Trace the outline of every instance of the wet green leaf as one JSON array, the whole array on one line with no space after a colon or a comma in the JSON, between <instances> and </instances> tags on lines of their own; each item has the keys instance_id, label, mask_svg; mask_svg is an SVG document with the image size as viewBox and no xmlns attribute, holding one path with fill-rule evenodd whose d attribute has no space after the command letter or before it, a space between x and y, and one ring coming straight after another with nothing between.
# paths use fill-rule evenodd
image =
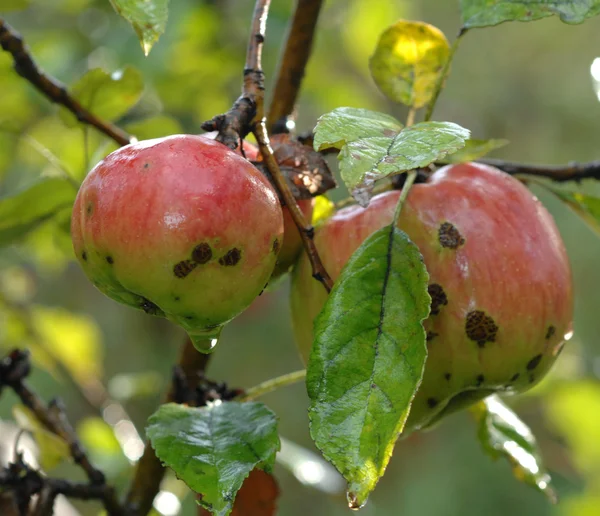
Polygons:
<instances>
[{"instance_id":1,"label":"wet green leaf","mask_svg":"<svg viewBox=\"0 0 600 516\"><path fill-rule=\"evenodd\" d=\"M139 38L144 54L147 56L154 45L165 30L168 16L168 12L169 0L110 0L110 1L117 13L130 23Z\"/></svg>"},{"instance_id":2,"label":"wet green leaf","mask_svg":"<svg viewBox=\"0 0 600 516\"><path fill-rule=\"evenodd\" d=\"M504 147L509 143L508 140L502 139L491 139L487 140L469 139L466 142L464 147L456 152L447 156L439 161L442 163L446 163L450 164L463 163L473 161L482 157L497 149Z\"/></svg>"},{"instance_id":3,"label":"wet green leaf","mask_svg":"<svg viewBox=\"0 0 600 516\"><path fill-rule=\"evenodd\" d=\"M483 27L496 25L503 22L512 21L531 21L554 15L558 15L563 22L573 24L581 23L590 17L600 14L600 0L555 0L551 1L529 0L461 0L460 4L462 23L465 28Z\"/></svg>"},{"instance_id":4,"label":"wet green leaf","mask_svg":"<svg viewBox=\"0 0 600 516\"><path fill-rule=\"evenodd\" d=\"M350 503L357 507L363 505L385 470L397 438L407 419L411 403L422 377L427 352L422 322L429 314L430 298L427 292L428 276L420 252L404 233L394 226L388 226L372 234L354 254L344 268L315 324L315 338L308 365L307 386L311 403L309 411L311 436L324 455L348 481Z\"/></svg>"},{"instance_id":5,"label":"wet green leaf","mask_svg":"<svg viewBox=\"0 0 600 516\"><path fill-rule=\"evenodd\" d=\"M341 107L321 116L318 121L314 131L314 149L319 151L329 148L341 149L347 143L361 139L375 137L389 137L395 135L402 129L403 125L390 115L385 114L365 109L346 107Z\"/></svg>"},{"instance_id":6,"label":"wet green leaf","mask_svg":"<svg viewBox=\"0 0 600 516\"><path fill-rule=\"evenodd\" d=\"M201 408L192 408L174 404L163 405L150 417L147 432L153 447L161 461L171 468L192 490L202 495L201 505L218 516L225 516L231 512L236 495L244 480L256 466L270 471L280 446L276 416L262 403L225 402Z\"/></svg>"},{"instance_id":7,"label":"wet green leaf","mask_svg":"<svg viewBox=\"0 0 600 516\"><path fill-rule=\"evenodd\" d=\"M0 247L14 242L19 239L62 210L69 207L73 204L76 194L75 187L65 178L52 177L54 178L44 178L28 188L18 193L0 199Z\"/></svg>"},{"instance_id":8,"label":"wet green leaf","mask_svg":"<svg viewBox=\"0 0 600 516\"><path fill-rule=\"evenodd\" d=\"M376 181L390 175L426 166L463 147L470 134L469 131L452 122L423 122L403 129L401 124L391 116L367 110L351 108L338 108L320 118L315 130L314 148L318 150L333 147L341 150L338 156L341 175L343 180L355 199L363 206L367 206L370 200L372 187Z\"/></svg>"},{"instance_id":9,"label":"wet green leaf","mask_svg":"<svg viewBox=\"0 0 600 516\"><path fill-rule=\"evenodd\" d=\"M383 93L392 100L416 108L422 107L430 101L433 95L443 67L449 56L450 47L443 33L435 27L426 23L400 20L383 32L373 55L370 60L370 67L373 78Z\"/></svg>"},{"instance_id":10,"label":"wet green leaf","mask_svg":"<svg viewBox=\"0 0 600 516\"><path fill-rule=\"evenodd\" d=\"M142 74L135 68L126 65L122 70L118 70L110 74L101 68L96 68L89 71L73 84L69 91L81 104L95 115L105 120L112 121L122 116L137 103L140 98L144 88ZM60 114L63 121L69 126L75 126L78 122L75 116L67 109L61 107Z\"/></svg>"},{"instance_id":11,"label":"wet green leaf","mask_svg":"<svg viewBox=\"0 0 600 516\"><path fill-rule=\"evenodd\" d=\"M549 498L552 502L556 503L556 495L551 485L551 477L544 468L537 442L532 432L509 407L504 404L499 397L494 395L487 398L477 404L472 410L478 424L478 438L487 454L494 459L504 457L511 463L515 477L519 480L533 486Z\"/></svg>"}]
</instances>

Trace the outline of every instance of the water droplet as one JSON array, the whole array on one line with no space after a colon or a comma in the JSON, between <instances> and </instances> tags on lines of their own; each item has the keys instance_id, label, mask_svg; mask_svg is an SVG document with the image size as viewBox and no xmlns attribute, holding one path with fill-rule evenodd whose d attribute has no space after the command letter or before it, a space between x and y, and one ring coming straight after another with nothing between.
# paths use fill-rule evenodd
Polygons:
<instances>
[{"instance_id":1,"label":"water droplet","mask_svg":"<svg viewBox=\"0 0 600 516\"><path fill-rule=\"evenodd\" d=\"M218 341L222 328L220 327L209 331L191 332L187 332L195 348L202 353L212 353L217 345Z\"/></svg>"},{"instance_id":2,"label":"water droplet","mask_svg":"<svg viewBox=\"0 0 600 516\"><path fill-rule=\"evenodd\" d=\"M348 491L347 494L348 507L352 510L357 511L364 507L366 505L366 501L362 503L359 502L356 493Z\"/></svg>"}]
</instances>

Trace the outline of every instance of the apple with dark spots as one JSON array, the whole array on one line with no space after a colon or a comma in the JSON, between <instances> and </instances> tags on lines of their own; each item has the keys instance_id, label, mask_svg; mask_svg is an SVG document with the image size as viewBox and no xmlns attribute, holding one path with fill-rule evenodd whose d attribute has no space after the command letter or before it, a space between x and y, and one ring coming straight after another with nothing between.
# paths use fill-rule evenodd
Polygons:
<instances>
[{"instance_id":1,"label":"apple with dark spots","mask_svg":"<svg viewBox=\"0 0 600 516\"><path fill-rule=\"evenodd\" d=\"M282 209L284 224L284 236L276 265L272 275L271 280L277 279L289 271L295 262L302 248L302 240L288 207L284 205ZM297 199L297 204L309 225L311 222L315 202L312 197L311 199ZM258 146L244 139L242 143L245 157L250 161L262 161ZM203 136L213 139L218 135L217 131L204 134ZM280 141L275 134L272 142L275 148ZM234 151L241 155L239 147Z\"/></svg>"},{"instance_id":2,"label":"apple with dark spots","mask_svg":"<svg viewBox=\"0 0 600 516\"><path fill-rule=\"evenodd\" d=\"M415 398L404 433L430 426L445 415L469 405L493 393L517 393L529 389L545 376L556 359L570 330L573 311L572 277L566 251L552 217L527 188L514 178L496 169L475 163L448 166L436 171L426 183L414 185L408 196L398 224L420 249L430 275L431 312L424 324L427 335L428 356L423 380ZM366 209L354 206L339 211L317 230L315 242L325 267L335 281L352 254L370 234L391 223L400 192L394 191L375 196ZM313 320L325 304L326 292L313 278L308 258L303 254L293 272L291 300L295 335L303 359L307 362L313 338Z\"/></svg>"},{"instance_id":3,"label":"apple with dark spots","mask_svg":"<svg viewBox=\"0 0 600 516\"><path fill-rule=\"evenodd\" d=\"M205 342L208 336L216 336L223 325L247 308L264 287L273 272L283 237L283 215L277 195L264 175L247 160L214 140L195 135L176 135L127 145L110 154L95 167L85 179L75 201L71 228L74 251L85 273L100 290L113 299L151 314L163 316L183 327L196 343Z\"/></svg>"}]
</instances>

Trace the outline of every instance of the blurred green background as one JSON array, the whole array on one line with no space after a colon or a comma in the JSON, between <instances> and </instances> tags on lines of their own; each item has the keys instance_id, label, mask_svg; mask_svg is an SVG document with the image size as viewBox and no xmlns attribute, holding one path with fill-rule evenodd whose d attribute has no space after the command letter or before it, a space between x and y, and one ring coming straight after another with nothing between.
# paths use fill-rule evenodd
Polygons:
<instances>
[{"instance_id":1,"label":"blurred green background","mask_svg":"<svg viewBox=\"0 0 600 516\"><path fill-rule=\"evenodd\" d=\"M571 258L576 290L575 334L549 378L531 393L511 401L519 415L535 430L562 502L553 508L539 493L513 479L508 463L493 463L481 452L469 414L456 415L434 430L398 444L387 472L362 513L366 516L480 516L530 515L593 516L600 514L600 337L600 269L600 240L574 213L540 190L535 190L556 218ZM30 347L37 365L30 382L46 398L62 396L86 446L114 483L125 489L131 466L121 451L135 458L140 442L127 424L114 427L120 443L99 416L107 395L121 403L140 431L167 386L184 334L169 324L111 301L94 289L73 259L68 232L68 212L49 220L17 243L0 249L0 348ZM199 132L200 122L226 110L239 93L250 16L254 2L237 0L173 0L167 30L146 59L131 28L102 0L32 0L28 9L2 12L12 1L0 0L0 12L26 39L42 68L69 85L90 69L100 67L111 73L129 64L141 71L144 87L139 103L116 121L143 138L182 132ZM565 25L555 17L532 23L513 23L469 32L460 48L433 119L454 121L471 130L474 138L506 138L512 143L494 156L531 163L562 163L600 158L600 101L589 67L600 54L600 17L578 26ZM391 105L376 88L368 73L368 59L381 32L400 17L434 23L452 40L459 27L458 1L420 0L328 0L321 18L317 40L298 108L298 128L310 131L319 115L338 106L366 107L404 117L404 108ZM16 192L41 176L68 173L79 181L99 158L116 147L94 131L65 125L56 108L13 72L10 55L0 52L0 197ZM291 337L286 281L276 290L260 297L251 308L226 328L208 376L243 388L302 367ZM332 516L348 513L343 493L335 495L301 484L289 470L278 465L276 472L282 490L278 514ZM280 435L311 450L307 417L307 398L303 385L295 385L264 398L280 419ZM268 83L272 80L293 1L273 0L263 60ZM0 400L0 418L10 420L15 398L5 391ZM50 474L82 478L76 467L62 463ZM115 423L121 418L115 403L104 409L105 420ZM99 505L76 504L83 515L99 514ZM186 497L180 515L195 515L193 499ZM171 479L164 488L179 494L186 492ZM580 190L599 193L596 184L581 183ZM173 514L176 506L163 497L165 514Z\"/></svg>"}]
</instances>

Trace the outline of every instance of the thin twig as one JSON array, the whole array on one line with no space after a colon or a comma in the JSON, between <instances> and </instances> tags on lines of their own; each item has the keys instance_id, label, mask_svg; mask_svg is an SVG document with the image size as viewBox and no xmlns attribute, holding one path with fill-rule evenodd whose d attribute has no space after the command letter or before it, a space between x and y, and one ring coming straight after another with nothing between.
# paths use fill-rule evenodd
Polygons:
<instances>
[{"instance_id":1,"label":"thin twig","mask_svg":"<svg viewBox=\"0 0 600 516\"><path fill-rule=\"evenodd\" d=\"M467 33L467 29L462 28L450 49L448 57L440 74L434 90L434 94L427 106L425 115L424 116L424 121L428 121L432 118L433 111L450 71L450 67L456 51L463 37Z\"/></svg>"},{"instance_id":2,"label":"thin twig","mask_svg":"<svg viewBox=\"0 0 600 516\"><path fill-rule=\"evenodd\" d=\"M301 86L307 64L311 53L317 21L323 4L323 0L297 0L295 11L289 25L285 48L281 57L270 108L267 119L267 127L271 130L277 123L291 115L294 109Z\"/></svg>"},{"instance_id":3,"label":"thin twig","mask_svg":"<svg viewBox=\"0 0 600 516\"><path fill-rule=\"evenodd\" d=\"M274 378L270 379L244 391L235 399L238 401L250 401L276 390L284 386L291 385L300 381L306 377L306 369L296 371Z\"/></svg>"},{"instance_id":4,"label":"thin twig","mask_svg":"<svg viewBox=\"0 0 600 516\"><path fill-rule=\"evenodd\" d=\"M265 165L272 178L280 196L290 212L299 232L313 269L313 277L322 283L328 292L332 289L333 283L322 263L313 240L314 229L305 219L288 185L274 156L269 140L264 113L264 75L261 64L262 51L265 35L266 21L271 0L256 0L247 51L242 94L227 113L215 117L201 126L206 131L218 130L219 134L216 139L235 149L240 141L250 130L256 138Z\"/></svg>"},{"instance_id":5,"label":"thin twig","mask_svg":"<svg viewBox=\"0 0 600 516\"><path fill-rule=\"evenodd\" d=\"M477 162L495 167L511 175L525 174L530 175L544 177L557 182L578 181L585 179L593 179L600 180L600 160L584 163L570 163L566 165L551 165L545 166L531 165L495 159L479 159Z\"/></svg>"},{"instance_id":6,"label":"thin twig","mask_svg":"<svg viewBox=\"0 0 600 516\"><path fill-rule=\"evenodd\" d=\"M10 25L0 18L0 47L12 55L14 63L14 71L29 82L51 101L65 107L75 115L78 121L92 126L121 145L126 145L130 143L132 137L118 127L97 117L83 106L77 100L70 96L65 86L57 80L46 74L38 67L19 33L14 30Z\"/></svg>"},{"instance_id":7,"label":"thin twig","mask_svg":"<svg viewBox=\"0 0 600 516\"><path fill-rule=\"evenodd\" d=\"M256 105L254 122L252 131L257 141L264 162L297 227L313 268L313 277L322 283L329 293L333 286L333 282L323 265L313 240L314 229L305 219L282 173L271 148L264 115L264 76L261 66L261 57L270 0L257 0L248 47L246 63L246 74L253 77L253 81L249 82L245 81L244 88L249 88L253 93Z\"/></svg>"},{"instance_id":8,"label":"thin twig","mask_svg":"<svg viewBox=\"0 0 600 516\"><path fill-rule=\"evenodd\" d=\"M126 501L127 516L140 516L148 514L151 510L154 499L159 491L161 482L166 471L148 441L143 454L137 465L133 480ZM177 369L182 372L187 382L187 389L195 390L203 375L208 365L211 355L198 352L188 337L183 348ZM173 384L165 397L164 402L175 401L177 396L177 386Z\"/></svg>"},{"instance_id":9,"label":"thin twig","mask_svg":"<svg viewBox=\"0 0 600 516\"><path fill-rule=\"evenodd\" d=\"M0 362L0 389L5 386L11 388L20 399L23 404L29 408L44 427L64 440L68 445L73 459L85 472L89 480L89 485L101 488L102 494L101 498L107 513L111 516L120 516L125 514L119 502L114 488L106 484L105 476L101 471L94 467L79 441L75 432L67 418L64 407L59 400L52 400L46 405L27 385L25 380L30 371L29 353L18 350L14 350Z\"/></svg>"}]
</instances>

